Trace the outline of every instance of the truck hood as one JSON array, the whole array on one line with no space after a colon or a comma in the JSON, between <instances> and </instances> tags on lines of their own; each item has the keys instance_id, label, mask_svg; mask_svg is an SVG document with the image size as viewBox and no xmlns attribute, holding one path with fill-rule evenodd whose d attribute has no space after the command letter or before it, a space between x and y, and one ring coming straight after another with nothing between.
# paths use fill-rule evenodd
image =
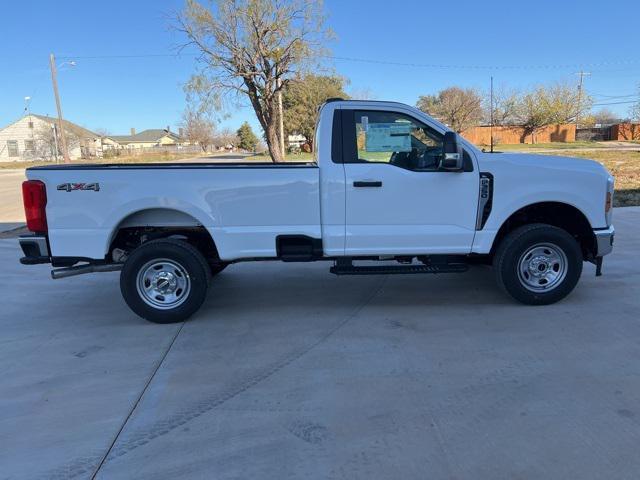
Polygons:
<instances>
[{"instance_id":1,"label":"truck hood","mask_svg":"<svg viewBox=\"0 0 640 480\"><path fill-rule=\"evenodd\" d=\"M605 205L606 193L613 180L610 174L600 163L589 159L518 153L481 153L478 159L481 172L491 173L494 184L494 212L497 218L505 219L518 209L541 202L553 202L562 203L575 207L584 214L593 228L607 228L607 220L605 216ZM492 225L490 220L487 225L490 229Z\"/></svg>"},{"instance_id":2,"label":"truck hood","mask_svg":"<svg viewBox=\"0 0 640 480\"><path fill-rule=\"evenodd\" d=\"M530 168L541 168L555 170L561 170L569 172L581 172L602 175L604 179L610 176L606 168L596 161L583 158L535 154L517 153L481 153L480 162L488 166L494 163L506 163L521 167L526 171Z\"/></svg>"}]
</instances>

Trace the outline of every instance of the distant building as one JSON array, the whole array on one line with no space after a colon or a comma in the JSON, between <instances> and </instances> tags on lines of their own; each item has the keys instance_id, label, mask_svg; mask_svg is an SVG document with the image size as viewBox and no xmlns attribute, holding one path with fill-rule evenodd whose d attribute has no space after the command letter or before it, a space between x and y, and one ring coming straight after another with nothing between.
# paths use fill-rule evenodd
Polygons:
<instances>
[{"instance_id":1,"label":"distant building","mask_svg":"<svg viewBox=\"0 0 640 480\"><path fill-rule=\"evenodd\" d=\"M58 132L58 118L35 114L28 114L0 130L0 161L14 161L47 160L54 161L63 157L62 152L61 137ZM63 127L71 160L86 159L103 156L106 151L152 148L180 147L190 144L181 135L173 132L168 127L164 129L149 129L136 134L135 129L131 129L131 135L101 135L64 119Z\"/></svg>"},{"instance_id":2,"label":"distant building","mask_svg":"<svg viewBox=\"0 0 640 480\"><path fill-rule=\"evenodd\" d=\"M296 147L300 148L307 140L305 136L300 134L294 134L292 135L288 135L288 146L291 147Z\"/></svg>"},{"instance_id":3,"label":"distant building","mask_svg":"<svg viewBox=\"0 0 640 480\"><path fill-rule=\"evenodd\" d=\"M175 146L182 146L188 143L181 135L171 132L168 126L166 129L150 129L137 133L132 127L130 135L116 135L104 136L103 143L105 149L112 148L125 148L129 149L162 147Z\"/></svg>"},{"instance_id":4,"label":"distant building","mask_svg":"<svg viewBox=\"0 0 640 480\"><path fill-rule=\"evenodd\" d=\"M58 128L58 118L35 114L28 114L0 130L0 161L19 161L40 159L51 160L62 157L62 147L60 143L60 136L57 132ZM102 155L102 143L100 135L64 119L63 128L68 147L69 155L72 160L94 157Z\"/></svg>"}]
</instances>

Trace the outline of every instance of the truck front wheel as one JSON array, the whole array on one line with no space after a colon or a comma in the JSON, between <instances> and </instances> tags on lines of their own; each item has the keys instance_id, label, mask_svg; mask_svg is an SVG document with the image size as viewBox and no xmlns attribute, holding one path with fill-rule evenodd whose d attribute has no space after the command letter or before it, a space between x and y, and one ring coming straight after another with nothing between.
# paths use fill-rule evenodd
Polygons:
<instances>
[{"instance_id":1,"label":"truck front wheel","mask_svg":"<svg viewBox=\"0 0 640 480\"><path fill-rule=\"evenodd\" d=\"M123 267L120 278L121 292L128 306L138 315L152 322L164 324L184 321L199 309L206 297L211 274L209 266L200 252L187 242L173 239L159 239L142 244L129 255Z\"/></svg>"},{"instance_id":2,"label":"truck front wheel","mask_svg":"<svg viewBox=\"0 0 640 480\"><path fill-rule=\"evenodd\" d=\"M576 240L564 230L547 224L529 224L510 232L501 242L496 252L493 263L497 278L498 285L513 298L523 303L533 305L546 305L559 301L570 293L576 285L581 275L583 259L580 247Z\"/></svg>"}]
</instances>

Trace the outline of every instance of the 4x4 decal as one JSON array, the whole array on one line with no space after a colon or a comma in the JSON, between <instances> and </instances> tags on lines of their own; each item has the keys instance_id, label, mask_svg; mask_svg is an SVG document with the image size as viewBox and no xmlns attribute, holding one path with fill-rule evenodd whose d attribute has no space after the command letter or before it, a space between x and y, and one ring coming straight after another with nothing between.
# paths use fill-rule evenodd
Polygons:
<instances>
[{"instance_id":1,"label":"4x4 decal","mask_svg":"<svg viewBox=\"0 0 640 480\"><path fill-rule=\"evenodd\" d=\"M69 192L74 191L79 191L83 190L85 191L89 190L98 192L100 189L99 183L95 183L67 183L61 184L57 186L57 190Z\"/></svg>"}]
</instances>

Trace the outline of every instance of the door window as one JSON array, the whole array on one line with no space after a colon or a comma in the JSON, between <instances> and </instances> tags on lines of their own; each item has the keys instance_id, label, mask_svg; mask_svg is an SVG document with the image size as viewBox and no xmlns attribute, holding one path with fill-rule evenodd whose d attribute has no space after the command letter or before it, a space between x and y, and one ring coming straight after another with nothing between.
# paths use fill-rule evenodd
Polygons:
<instances>
[{"instance_id":1,"label":"door window","mask_svg":"<svg viewBox=\"0 0 640 480\"><path fill-rule=\"evenodd\" d=\"M356 149L357 158L345 159L345 161L354 162L385 163L409 170L416 171L434 171L438 169L439 162L443 154L443 135L411 117L397 112L379 111L354 111Z\"/></svg>"}]
</instances>

